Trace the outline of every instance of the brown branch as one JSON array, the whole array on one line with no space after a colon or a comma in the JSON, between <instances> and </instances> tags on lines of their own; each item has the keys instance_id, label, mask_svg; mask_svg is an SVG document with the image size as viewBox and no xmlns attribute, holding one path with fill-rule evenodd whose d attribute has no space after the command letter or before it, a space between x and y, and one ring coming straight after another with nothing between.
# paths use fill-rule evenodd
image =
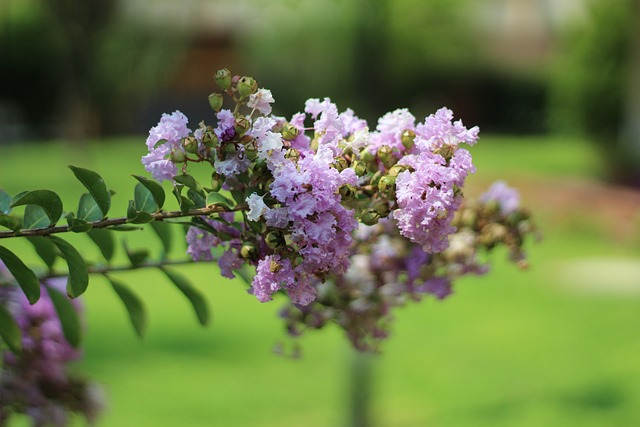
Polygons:
<instances>
[{"instance_id":1,"label":"brown branch","mask_svg":"<svg viewBox=\"0 0 640 427\"><path fill-rule=\"evenodd\" d=\"M179 211L159 212L152 215L154 221L162 221L168 219L206 215L214 213L240 211L248 209L248 205L239 205L234 208L229 209L218 205L214 205L206 208L193 209L186 211ZM53 234L71 232L70 226L50 226L50 227L30 229L26 229L15 231L4 231L0 232L0 239L7 238L35 236L48 236ZM92 228L106 228L119 225L128 224L135 224L125 217L107 218L99 221L91 222Z\"/></svg>"}]
</instances>

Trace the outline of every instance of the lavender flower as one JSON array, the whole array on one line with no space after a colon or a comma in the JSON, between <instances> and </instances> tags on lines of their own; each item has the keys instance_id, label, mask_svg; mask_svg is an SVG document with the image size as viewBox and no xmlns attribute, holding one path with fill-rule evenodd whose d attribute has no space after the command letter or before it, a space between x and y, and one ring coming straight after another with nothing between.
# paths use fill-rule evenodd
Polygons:
<instances>
[{"instance_id":1,"label":"lavender flower","mask_svg":"<svg viewBox=\"0 0 640 427\"><path fill-rule=\"evenodd\" d=\"M520 205L520 196L517 190L508 186L504 181L495 181L488 190L479 197L479 201L480 201L486 204L492 202L497 203L501 214L506 216L518 209Z\"/></svg>"}]
</instances>

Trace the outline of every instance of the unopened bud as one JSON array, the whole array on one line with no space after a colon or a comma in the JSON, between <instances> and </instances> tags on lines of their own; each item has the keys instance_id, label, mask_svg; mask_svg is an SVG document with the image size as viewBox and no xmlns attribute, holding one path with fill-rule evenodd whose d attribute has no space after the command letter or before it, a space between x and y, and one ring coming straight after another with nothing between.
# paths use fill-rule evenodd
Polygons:
<instances>
[{"instance_id":1,"label":"unopened bud","mask_svg":"<svg viewBox=\"0 0 640 427\"><path fill-rule=\"evenodd\" d=\"M257 146L256 141L252 139L250 142L246 143L245 148L245 154L250 161L253 161L257 156Z\"/></svg>"},{"instance_id":2,"label":"unopened bud","mask_svg":"<svg viewBox=\"0 0 640 427\"><path fill-rule=\"evenodd\" d=\"M377 153L378 157L383 163L387 163L390 159L392 155L392 149L391 147L387 145L383 145L378 149Z\"/></svg>"},{"instance_id":3,"label":"unopened bud","mask_svg":"<svg viewBox=\"0 0 640 427\"><path fill-rule=\"evenodd\" d=\"M222 184L224 180L222 176L221 175L217 173L213 173L212 175L211 182L211 188L213 192L219 192L222 187Z\"/></svg>"},{"instance_id":4,"label":"unopened bud","mask_svg":"<svg viewBox=\"0 0 640 427\"><path fill-rule=\"evenodd\" d=\"M237 89L240 96L242 98L246 97L256 92L258 88L257 82L251 77L244 76L238 81L237 85Z\"/></svg>"},{"instance_id":5,"label":"unopened bud","mask_svg":"<svg viewBox=\"0 0 640 427\"><path fill-rule=\"evenodd\" d=\"M288 123L286 124L285 124L282 130L282 136L284 140L290 141L294 139L299 135L299 131L296 127L289 123Z\"/></svg>"},{"instance_id":6,"label":"unopened bud","mask_svg":"<svg viewBox=\"0 0 640 427\"><path fill-rule=\"evenodd\" d=\"M224 146L224 152L228 154L231 154L236 153L237 149L234 143L229 143Z\"/></svg>"},{"instance_id":7,"label":"unopened bud","mask_svg":"<svg viewBox=\"0 0 640 427\"><path fill-rule=\"evenodd\" d=\"M197 153L198 151L198 142L196 138L192 136L188 136L190 137L187 137L182 140L182 144L186 152L193 154Z\"/></svg>"},{"instance_id":8,"label":"unopened bud","mask_svg":"<svg viewBox=\"0 0 640 427\"><path fill-rule=\"evenodd\" d=\"M218 138L216 134L214 133L213 129L208 128L203 135L203 145L210 148L215 148L218 144Z\"/></svg>"},{"instance_id":9,"label":"unopened bud","mask_svg":"<svg viewBox=\"0 0 640 427\"><path fill-rule=\"evenodd\" d=\"M221 89L225 90L225 91L229 89L231 85L231 74L229 70L225 68L224 68L217 71L214 78L216 83Z\"/></svg>"},{"instance_id":10,"label":"unopened bud","mask_svg":"<svg viewBox=\"0 0 640 427\"><path fill-rule=\"evenodd\" d=\"M186 160L186 156L185 152L179 149L175 149L171 151L170 156L170 160L174 163L184 163Z\"/></svg>"},{"instance_id":11,"label":"unopened bud","mask_svg":"<svg viewBox=\"0 0 640 427\"><path fill-rule=\"evenodd\" d=\"M267 246L273 249L275 249L283 245L284 243L284 239L283 234L281 231L275 230L270 232L266 235L265 239L265 243L268 245Z\"/></svg>"},{"instance_id":12,"label":"unopened bud","mask_svg":"<svg viewBox=\"0 0 640 427\"><path fill-rule=\"evenodd\" d=\"M351 166L354 170L355 174L359 177L364 176L366 173L367 168L365 163L362 161L357 160L353 162Z\"/></svg>"},{"instance_id":13,"label":"unopened bud","mask_svg":"<svg viewBox=\"0 0 640 427\"><path fill-rule=\"evenodd\" d=\"M241 256L245 259L250 259L254 258L257 253L256 245L252 242L245 242L241 248L240 252Z\"/></svg>"},{"instance_id":14,"label":"unopened bud","mask_svg":"<svg viewBox=\"0 0 640 427\"><path fill-rule=\"evenodd\" d=\"M402 172L408 169L406 166L396 164L389 169L388 174L389 176L396 177Z\"/></svg>"},{"instance_id":15,"label":"unopened bud","mask_svg":"<svg viewBox=\"0 0 640 427\"><path fill-rule=\"evenodd\" d=\"M346 159L342 157L338 157L334 159L336 161L333 163L333 167L340 172L341 172L349 167L349 165Z\"/></svg>"},{"instance_id":16,"label":"unopened bud","mask_svg":"<svg viewBox=\"0 0 640 427\"><path fill-rule=\"evenodd\" d=\"M356 190L352 185L348 184L344 184L339 187L338 191L342 198L343 199L352 199L356 194Z\"/></svg>"},{"instance_id":17,"label":"unopened bud","mask_svg":"<svg viewBox=\"0 0 640 427\"><path fill-rule=\"evenodd\" d=\"M300 153L297 149L291 148L289 148L286 152L284 157L295 162L297 162L298 161L300 157Z\"/></svg>"},{"instance_id":18,"label":"unopened bud","mask_svg":"<svg viewBox=\"0 0 640 427\"><path fill-rule=\"evenodd\" d=\"M380 199L375 201L372 207L379 216L384 218L388 216L390 212L390 208L388 202Z\"/></svg>"},{"instance_id":19,"label":"unopened bud","mask_svg":"<svg viewBox=\"0 0 640 427\"><path fill-rule=\"evenodd\" d=\"M360 215L360 220L363 224L368 225L375 225L378 221L380 217L380 215L373 209L367 209Z\"/></svg>"},{"instance_id":20,"label":"unopened bud","mask_svg":"<svg viewBox=\"0 0 640 427\"><path fill-rule=\"evenodd\" d=\"M210 106L214 111L218 112L221 110L223 103L224 100L222 94L217 93L213 93L208 96Z\"/></svg>"},{"instance_id":21,"label":"unopened bud","mask_svg":"<svg viewBox=\"0 0 640 427\"><path fill-rule=\"evenodd\" d=\"M368 149L365 149L360 152L360 160L361 160L368 163L374 161L375 157Z\"/></svg>"},{"instance_id":22,"label":"unopened bud","mask_svg":"<svg viewBox=\"0 0 640 427\"><path fill-rule=\"evenodd\" d=\"M250 127L251 125L250 121L246 118L245 117L241 117L236 119L235 126L235 132L240 135L244 134Z\"/></svg>"},{"instance_id":23,"label":"unopened bud","mask_svg":"<svg viewBox=\"0 0 640 427\"><path fill-rule=\"evenodd\" d=\"M395 189L395 186L396 178L388 175L384 175L379 180L377 185L380 192L388 195L392 193Z\"/></svg>"},{"instance_id":24,"label":"unopened bud","mask_svg":"<svg viewBox=\"0 0 640 427\"><path fill-rule=\"evenodd\" d=\"M408 150L410 150L413 146L416 135L414 131L408 129L403 132L401 136L401 142L404 147Z\"/></svg>"}]
</instances>

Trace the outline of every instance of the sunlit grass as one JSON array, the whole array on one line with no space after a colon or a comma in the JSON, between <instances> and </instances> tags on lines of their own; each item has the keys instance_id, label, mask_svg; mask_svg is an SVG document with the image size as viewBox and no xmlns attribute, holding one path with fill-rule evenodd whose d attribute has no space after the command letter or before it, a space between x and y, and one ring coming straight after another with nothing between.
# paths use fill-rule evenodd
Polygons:
<instances>
[{"instance_id":1,"label":"sunlit grass","mask_svg":"<svg viewBox=\"0 0 640 427\"><path fill-rule=\"evenodd\" d=\"M566 260L588 257L620 256L640 258L640 248L613 240L586 214L571 222L554 223L553 206L530 206L537 212L546 239L529 247L532 269L523 273L504 261L504 252L492 253L493 270L488 276L458 281L455 296L443 302L429 300L398 311L392 335L373 364L373 416L375 426L569 426L636 425L640 420L640 366L636 363L640 352L640 299L633 295L579 293L564 284L557 268ZM146 302L151 322L144 342L137 339L119 302L103 278L93 278L86 296L87 316L86 356L79 369L103 385L108 402L102 426L347 426L349 402L349 366L353 355L337 327L302 338L303 358L295 361L272 354L273 345L285 337L277 314L281 301L260 305L241 282L221 278L213 264L180 268L206 294L214 315L210 327L200 328L186 300L156 271L117 274L117 278L130 285ZM49 188L58 192L71 210L83 189L65 166L71 164L97 170L116 193L112 216L123 214L135 184L129 173L144 173L138 158L145 153L143 136L75 147L59 144L0 147L0 186L12 194L24 189ZM546 180L598 175L602 170L596 152L582 141L536 138L522 140L485 137L471 150L479 170L471 181L475 190L496 177L519 180L541 177ZM140 243L134 234L121 234L130 244L160 249L157 240L149 233ZM79 243L89 255L97 257L97 252L84 236L64 236ZM26 259L36 260L29 246L10 242Z\"/></svg>"}]
</instances>

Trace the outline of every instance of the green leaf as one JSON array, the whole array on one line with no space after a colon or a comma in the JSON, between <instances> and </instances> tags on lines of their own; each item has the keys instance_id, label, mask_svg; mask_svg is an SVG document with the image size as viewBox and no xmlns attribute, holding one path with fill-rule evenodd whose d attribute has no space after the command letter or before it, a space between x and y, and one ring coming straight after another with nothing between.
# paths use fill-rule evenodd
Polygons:
<instances>
[{"instance_id":1,"label":"green leaf","mask_svg":"<svg viewBox=\"0 0 640 427\"><path fill-rule=\"evenodd\" d=\"M70 244L64 240L56 236L49 236L48 238L56 245L62 254L66 261L68 266L69 278L67 285L67 293L71 298L75 298L84 293L88 285L88 273L86 264L83 258L77 250Z\"/></svg>"},{"instance_id":2,"label":"green leaf","mask_svg":"<svg viewBox=\"0 0 640 427\"><path fill-rule=\"evenodd\" d=\"M22 336L20 328L12 315L4 305L0 304L0 335L11 351L15 354L19 354L22 350Z\"/></svg>"},{"instance_id":3,"label":"green leaf","mask_svg":"<svg viewBox=\"0 0 640 427\"><path fill-rule=\"evenodd\" d=\"M140 231L144 229L144 228L140 226L135 226L129 225L119 224L117 225L109 226L109 227L105 229L110 230L123 232L138 231Z\"/></svg>"},{"instance_id":4,"label":"green leaf","mask_svg":"<svg viewBox=\"0 0 640 427\"><path fill-rule=\"evenodd\" d=\"M252 267L246 264L244 264L241 268L232 270L244 281L246 285L251 286L252 284L253 276L255 275L255 271L252 271Z\"/></svg>"},{"instance_id":5,"label":"green leaf","mask_svg":"<svg viewBox=\"0 0 640 427\"><path fill-rule=\"evenodd\" d=\"M0 213L7 214L11 213L11 197L8 193L1 189L0 190Z\"/></svg>"},{"instance_id":6,"label":"green leaf","mask_svg":"<svg viewBox=\"0 0 640 427\"><path fill-rule=\"evenodd\" d=\"M138 183L135 188L134 193L134 206L137 212L144 212L152 214L159 211L159 207L155 201L153 195L149 189L142 183Z\"/></svg>"},{"instance_id":7,"label":"green leaf","mask_svg":"<svg viewBox=\"0 0 640 427\"><path fill-rule=\"evenodd\" d=\"M181 174L183 175L178 175L173 178L175 181L200 194L204 197L204 191L202 187L194 177L190 175L186 174Z\"/></svg>"},{"instance_id":8,"label":"green leaf","mask_svg":"<svg viewBox=\"0 0 640 427\"><path fill-rule=\"evenodd\" d=\"M165 259L167 255L171 250L172 240L171 226L163 221L154 221L150 223L150 224L156 234L160 239L162 243L163 247L163 254L162 258Z\"/></svg>"},{"instance_id":9,"label":"green leaf","mask_svg":"<svg viewBox=\"0 0 640 427\"><path fill-rule=\"evenodd\" d=\"M69 212L66 216L67 221L69 228L72 232L81 233L85 233L91 230L93 227L92 223L91 223L79 218L75 218L72 212Z\"/></svg>"},{"instance_id":10,"label":"green leaf","mask_svg":"<svg viewBox=\"0 0 640 427\"><path fill-rule=\"evenodd\" d=\"M99 221L103 219L103 213L94 198L88 193L83 193L80 199L77 212L77 217L85 221L90 222L94 222Z\"/></svg>"},{"instance_id":11,"label":"green leaf","mask_svg":"<svg viewBox=\"0 0 640 427\"><path fill-rule=\"evenodd\" d=\"M127 210L127 216L128 222L138 224L148 223L153 221L154 219L153 215L149 213L137 210L135 206L135 202L132 200L130 200Z\"/></svg>"},{"instance_id":12,"label":"green leaf","mask_svg":"<svg viewBox=\"0 0 640 427\"><path fill-rule=\"evenodd\" d=\"M112 234L109 230L101 229L93 229L87 233L88 235L98 247L101 252L103 256L107 261L111 261L114 254L115 250L114 238Z\"/></svg>"},{"instance_id":13,"label":"green leaf","mask_svg":"<svg viewBox=\"0 0 640 427\"><path fill-rule=\"evenodd\" d=\"M234 203L230 200L221 194L216 192L212 192L207 195L206 200L206 206L209 207L213 205L217 205L225 207L231 210L234 206Z\"/></svg>"},{"instance_id":14,"label":"green leaf","mask_svg":"<svg viewBox=\"0 0 640 427\"><path fill-rule=\"evenodd\" d=\"M108 276L106 276L110 282L114 290L124 305L128 313L131 322L137 334L140 338L143 338L147 325L147 316L145 307L140 298L125 285L115 280Z\"/></svg>"},{"instance_id":15,"label":"green leaf","mask_svg":"<svg viewBox=\"0 0 640 427\"><path fill-rule=\"evenodd\" d=\"M152 195L155 202L159 209L163 207L165 200L165 193L162 185L155 181L142 176L136 175L132 175L136 179L148 189Z\"/></svg>"},{"instance_id":16,"label":"green leaf","mask_svg":"<svg viewBox=\"0 0 640 427\"><path fill-rule=\"evenodd\" d=\"M130 250L125 242L123 240L123 245L128 258L132 266L136 267L142 264L148 259L150 254L149 250L145 249L140 249Z\"/></svg>"},{"instance_id":17,"label":"green leaf","mask_svg":"<svg viewBox=\"0 0 640 427\"><path fill-rule=\"evenodd\" d=\"M187 197L193 202L196 208L204 208L206 204L206 199L204 195L200 193L196 192L191 189L189 189L187 193Z\"/></svg>"},{"instance_id":18,"label":"green leaf","mask_svg":"<svg viewBox=\"0 0 640 427\"><path fill-rule=\"evenodd\" d=\"M21 227L21 221L17 218L13 217L13 216L2 213L0 213L0 225L9 229L15 231L19 230Z\"/></svg>"},{"instance_id":19,"label":"green leaf","mask_svg":"<svg viewBox=\"0 0 640 427\"><path fill-rule=\"evenodd\" d=\"M84 185L99 207L102 213L102 217L106 216L110 208L111 202L111 195L104 181L100 175L93 171L69 165L68 167L70 168L78 180Z\"/></svg>"},{"instance_id":20,"label":"green leaf","mask_svg":"<svg viewBox=\"0 0 640 427\"><path fill-rule=\"evenodd\" d=\"M176 196L176 200L178 201L178 205L180 206L180 211L185 212L194 207L195 205L192 201L180 194L180 190L182 187L178 188L177 186L173 188L173 195Z\"/></svg>"},{"instance_id":21,"label":"green leaf","mask_svg":"<svg viewBox=\"0 0 640 427\"><path fill-rule=\"evenodd\" d=\"M55 245L47 238L39 236L32 236L27 238L34 248L39 257L45 262L50 270L58 256L58 252Z\"/></svg>"},{"instance_id":22,"label":"green leaf","mask_svg":"<svg viewBox=\"0 0 640 427\"><path fill-rule=\"evenodd\" d=\"M49 226L51 222L49 217L45 210L41 207L37 205L26 205L23 220L23 227L26 229L45 228Z\"/></svg>"},{"instance_id":23,"label":"green leaf","mask_svg":"<svg viewBox=\"0 0 640 427\"><path fill-rule=\"evenodd\" d=\"M207 303L202 293L195 288L185 277L175 272L169 270L163 267L159 268L178 288L188 299L192 305L194 310L201 325L207 325L210 317Z\"/></svg>"},{"instance_id":24,"label":"green leaf","mask_svg":"<svg viewBox=\"0 0 640 427\"><path fill-rule=\"evenodd\" d=\"M55 192L48 190L35 190L22 193L14 198L10 206L12 207L24 205L37 205L43 208L50 221L48 225L54 225L60 218L63 211L63 207L61 199Z\"/></svg>"},{"instance_id":25,"label":"green leaf","mask_svg":"<svg viewBox=\"0 0 640 427\"><path fill-rule=\"evenodd\" d=\"M30 303L33 304L40 298L40 284L34 272L30 269L12 252L8 249L0 245L0 258L21 287L27 298Z\"/></svg>"},{"instance_id":26,"label":"green leaf","mask_svg":"<svg viewBox=\"0 0 640 427\"><path fill-rule=\"evenodd\" d=\"M61 292L50 286L47 286L47 290L57 314L61 325L64 336L68 342L70 344L74 347L78 347L81 340L81 325L78 313L76 308L68 297Z\"/></svg>"}]
</instances>

